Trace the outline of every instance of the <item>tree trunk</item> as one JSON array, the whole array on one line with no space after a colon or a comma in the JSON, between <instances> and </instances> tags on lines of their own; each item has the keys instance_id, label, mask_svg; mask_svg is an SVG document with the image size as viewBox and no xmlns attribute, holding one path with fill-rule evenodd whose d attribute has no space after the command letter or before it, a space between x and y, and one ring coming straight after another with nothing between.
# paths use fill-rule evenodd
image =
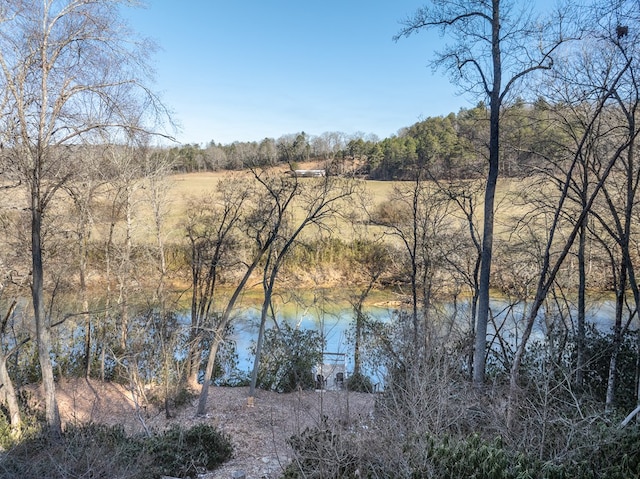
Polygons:
<instances>
[{"instance_id":1,"label":"tree trunk","mask_svg":"<svg viewBox=\"0 0 640 479\"><path fill-rule=\"evenodd\" d=\"M490 94L490 131L489 154L489 170L485 189L483 231L478 306L478 312L476 320L473 374L473 382L477 387L484 383L486 360L486 338L489 313L490 289L490 280L493 246L494 218L494 210L495 196L499 171L499 143L501 96L501 80L500 17L499 0L492 0L492 49L493 81L492 90Z\"/></svg>"},{"instance_id":2,"label":"tree trunk","mask_svg":"<svg viewBox=\"0 0 640 479\"><path fill-rule=\"evenodd\" d=\"M249 399L254 397L256 388L258 371L260 363L263 343L269 306L271 302L271 298L273 287L265 284L265 294L261 311L261 317L258 337L256 345L256 350L252 372L249 393Z\"/></svg>"},{"instance_id":3,"label":"tree trunk","mask_svg":"<svg viewBox=\"0 0 640 479\"><path fill-rule=\"evenodd\" d=\"M89 307L86 279L87 275L88 251L89 230L88 229L88 213L85 207L81 206L78 208L80 216L79 247L79 267L80 293L83 313L85 317L84 366L85 378L90 378L91 370L92 328L91 316L88 311Z\"/></svg>"},{"instance_id":4,"label":"tree trunk","mask_svg":"<svg viewBox=\"0 0 640 479\"><path fill-rule=\"evenodd\" d=\"M119 292L120 314L120 344L121 354L127 352L129 320L129 289L131 266L132 242L132 230L133 226L132 219L132 193L129 187L125 187L125 192L126 196L125 201L125 223L126 225L124 250L121 264Z\"/></svg>"},{"instance_id":5,"label":"tree trunk","mask_svg":"<svg viewBox=\"0 0 640 479\"><path fill-rule=\"evenodd\" d=\"M210 385L218 349L224 335L224 332L226 328L226 324L222 324L214 330L214 336L211 345L201 389L198 402L197 410L196 414L200 416L204 415L206 411L206 405L208 397L208 392Z\"/></svg>"},{"instance_id":6,"label":"tree trunk","mask_svg":"<svg viewBox=\"0 0 640 479\"><path fill-rule=\"evenodd\" d=\"M585 355L586 333L585 325L586 323L586 267L585 263L586 233L586 216L580 228L579 237L578 260L579 279L578 294L578 303L576 341L576 374L575 378L577 389L582 389L584 385Z\"/></svg>"},{"instance_id":7,"label":"tree trunk","mask_svg":"<svg viewBox=\"0 0 640 479\"><path fill-rule=\"evenodd\" d=\"M32 218L32 275L33 279L32 294L38 353L45 399L46 420L52 437L57 439L61 437L62 432L60 416L56 397L54 376L51 360L51 346L50 327L45 317L41 231L41 223L42 219L38 195L40 191L32 191Z\"/></svg>"},{"instance_id":8,"label":"tree trunk","mask_svg":"<svg viewBox=\"0 0 640 479\"><path fill-rule=\"evenodd\" d=\"M257 252L253 262L247 269L242 279L236 288L230 299L217 327L215 328L213 341L210 349L201 391L199 397L197 411L197 415L204 415L206 410L206 404L208 397L208 392L213 372L217 352L219 345L223 338L231 317L231 313L241 293L259 261L270 246L268 242L261 250Z\"/></svg>"},{"instance_id":9,"label":"tree trunk","mask_svg":"<svg viewBox=\"0 0 640 479\"><path fill-rule=\"evenodd\" d=\"M490 157L489 171L485 193L485 197L481 262L478 299L478 310L476 319L473 378L474 385L482 385L484 381L486 358L486 339L489 314L490 290L490 279L493 248L494 210L495 195L497 184L499 163L498 154L491 151ZM491 144L498 145L498 121L492 107L491 118Z\"/></svg>"},{"instance_id":10,"label":"tree trunk","mask_svg":"<svg viewBox=\"0 0 640 479\"><path fill-rule=\"evenodd\" d=\"M3 355L0 358L0 375L1 395L7 407L10 417L11 433L14 438L19 438L21 426L21 417L19 405L15 389L12 381L9 375L6 364L7 356Z\"/></svg>"},{"instance_id":11,"label":"tree trunk","mask_svg":"<svg viewBox=\"0 0 640 479\"><path fill-rule=\"evenodd\" d=\"M364 317L362 311L362 306L358 305L356 309L355 327L354 338L354 367L353 376L360 376L362 372L361 357L361 347L362 335L363 323Z\"/></svg>"},{"instance_id":12,"label":"tree trunk","mask_svg":"<svg viewBox=\"0 0 640 479\"><path fill-rule=\"evenodd\" d=\"M627 273L626 266L622 264L620 270L619 284L616 293L616 304L615 319L613 331L612 350L609 365L605 403L605 409L610 412L614 405L618 371L617 370L617 360L623 340L623 334L622 317L624 308L627 282Z\"/></svg>"}]
</instances>

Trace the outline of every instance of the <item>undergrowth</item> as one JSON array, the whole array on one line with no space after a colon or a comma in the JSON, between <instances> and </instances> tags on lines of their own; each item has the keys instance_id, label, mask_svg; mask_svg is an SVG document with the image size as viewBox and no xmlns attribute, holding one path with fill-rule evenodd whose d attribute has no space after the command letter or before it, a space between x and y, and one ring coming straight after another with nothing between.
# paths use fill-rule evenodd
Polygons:
<instances>
[{"instance_id":1,"label":"undergrowth","mask_svg":"<svg viewBox=\"0 0 640 479\"><path fill-rule=\"evenodd\" d=\"M0 477L7 479L60 479L85 477L119 479L157 479L166 475L178 477L196 477L199 473L216 468L231 457L233 450L229 438L212 426L201 424L186 430L177 425L164 432L156 432L150 436L128 435L121 426L110 426L94 424L68 426L60 439L54 439L44 430L23 439L0 457Z\"/></svg>"}]
</instances>

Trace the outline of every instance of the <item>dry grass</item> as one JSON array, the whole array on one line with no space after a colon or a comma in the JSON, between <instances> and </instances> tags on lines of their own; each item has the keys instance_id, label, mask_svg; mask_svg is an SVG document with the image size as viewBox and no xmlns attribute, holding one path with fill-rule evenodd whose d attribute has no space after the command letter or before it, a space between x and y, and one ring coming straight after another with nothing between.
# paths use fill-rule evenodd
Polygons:
<instances>
[{"instance_id":1,"label":"dry grass","mask_svg":"<svg viewBox=\"0 0 640 479\"><path fill-rule=\"evenodd\" d=\"M226 182L236 178L252 178L251 172L222 171L216 172L181 174L171 175L165 179L167 189L165 222L164 226L166 239L169 244L183 244L185 235L183 225L189 204L197 204L216 193L219 182ZM156 243L153 216L149 199L149 184L145 181L141 181L134 190L133 242L142 245L151 245ZM524 214L529 207L513 201L514 195L518 195L530 185L520 180L505 179L500 182L496 199L497 213L500 225L498 231L509 232L509 226L505 219ZM360 180L360 185L366 197L365 202L370 211L391 198L395 188L412 188L411 182L379 181ZM9 190L0 190L0 199L6 211L23 211L28 201L23 187ZM91 238L96 241L104 241L109 230L109 218L110 204L103 200L101 210L94 218L94 228ZM333 226L341 238L348 241L354 237L355 233L352 225L343 219L338 219ZM71 208L71 201L60 192L55 203L57 209ZM115 232L116 240L121 242L124 235L124 221L118 221ZM353 198L345 206L358 208L361 199ZM480 222L482 218L481 196L475 210ZM370 236L381 232L380 228L370 227L366 234ZM69 220L68 230L73 230L72 220ZM107 190L103 189L101 198L106 198ZM309 230L306 234L315 235L316 231ZM306 179L303 181L323 181L312 179Z\"/></svg>"}]
</instances>

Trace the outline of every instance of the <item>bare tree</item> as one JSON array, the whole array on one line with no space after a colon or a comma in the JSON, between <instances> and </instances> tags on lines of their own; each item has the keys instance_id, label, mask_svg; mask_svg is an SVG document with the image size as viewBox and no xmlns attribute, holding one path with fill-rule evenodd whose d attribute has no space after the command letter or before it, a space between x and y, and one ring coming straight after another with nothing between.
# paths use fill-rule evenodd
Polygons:
<instances>
[{"instance_id":1,"label":"bare tree","mask_svg":"<svg viewBox=\"0 0 640 479\"><path fill-rule=\"evenodd\" d=\"M353 311L354 319L353 343L354 347L353 356L354 364L350 382L353 378L365 385L362 369L362 347L368 315L364 308L367 298L382 276L389 271L390 256L389 247L380 241L361 240L354 243L358 253L355 257L356 265L365 277L365 282L359 293L351 296L350 301Z\"/></svg>"},{"instance_id":2,"label":"bare tree","mask_svg":"<svg viewBox=\"0 0 640 479\"><path fill-rule=\"evenodd\" d=\"M425 342L430 331L430 310L434 304L432 299L438 273L444 260L441 255L442 251L437 245L442 239L443 232L450 226L450 208L448 198L430 182L425 180L424 168L419 168L410 186L403 184L396 187L390 196L389 201L383 204L372 216L372 222L384 228L385 234L397 240L406 254L411 292L411 316L414 346L416 354Z\"/></svg>"},{"instance_id":3,"label":"bare tree","mask_svg":"<svg viewBox=\"0 0 640 479\"><path fill-rule=\"evenodd\" d=\"M482 184L478 183L465 181L442 181L430 175L438 192L448 198L452 206L449 214L456 219L449 230L448 235L439 246L443 251L441 255L445 264L444 268L449 271L453 296L454 316L458 315L458 297L463 287L467 289L470 299L470 305L468 313L468 322L469 342L474 338L479 294L479 274L482 254L481 237L478 227L480 221L477 214L477 208L480 202ZM467 368L470 375L473 370L473 346L470 342Z\"/></svg>"},{"instance_id":4,"label":"bare tree","mask_svg":"<svg viewBox=\"0 0 640 479\"><path fill-rule=\"evenodd\" d=\"M160 104L144 85L148 77L147 56L154 49L149 43L136 39L120 17L120 8L130 2L113 0L15 0L4 3L0 9L2 28L0 32L0 84L9 97L0 116L3 146L10 152L7 156L12 174L24 181L29 194L28 206L31 216L32 295L39 356L45 395L46 418L53 436L60 436L61 427L50 355L51 347L50 326L44 303L44 256L42 248L42 229L51 200L59 189L73 176L74 167L70 163L66 145L102 141L98 133L111 133L113 139L122 132L140 129L150 117L145 115L143 107L152 106L155 114Z\"/></svg>"},{"instance_id":5,"label":"bare tree","mask_svg":"<svg viewBox=\"0 0 640 479\"><path fill-rule=\"evenodd\" d=\"M89 263L89 247L92 233L94 208L97 194L104 181L97 173L104 149L100 147L88 147L79 149L75 156L77 162L84 157L84 168L78 169L75 173L73 180L64 184L63 188L72 200L72 210L75 223L72 227L77 239L77 255L79 279L79 291L81 306L85 316L85 340L84 363L85 377L89 378L91 370L92 328L92 315L89 311L88 285L87 283Z\"/></svg>"},{"instance_id":6,"label":"bare tree","mask_svg":"<svg viewBox=\"0 0 640 479\"><path fill-rule=\"evenodd\" d=\"M212 325L217 318L216 302L218 301L218 288L223 269L232 269L240 262L235 256L243 257L238 249L241 245L238 236L239 221L242 221L245 205L251 195L251 186L241 179L218 183L217 195L199 200L188 208L188 218L185 226L190 243L192 292L191 303L191 325L189 345L189 356L186 375L188 384L195 386L197 382L202 353L202 342L205 331L214 329Z\"/></svg>"},{"instance_id":7,"label":"bare tree","mask_svg":"<svg viewBox=\"0 0 640 479\"><path fill-rule=\"evenodd\" d=\"M148 183L147 192L147 199L151 207L153 218L153 228L156 244L155 256L157 260L157 270L158 276L155 296L162 310L166 307L165 283L168 272L166 257L166 222L169 205L169 192L171 184L168 178L172 164L171 158L166 152L153 150L150 146L145 146L143 153L144 160L143 173Z\"/></svg>"},{"instance_id":8,"label":"bare tree","mask_svg":"<svg viewBox=\"0 0 640 479\"><path fill-rule=\"evenodd\" d=\"M286 177L266 171L253 170L255 179L264 189L264 195L258 200L262 205L266 205L270 215L270 227L261 231L262 235L255 235L259 245L269 243L269 248L266 252L262 283L264 293L256 352L249 393L249 398L254 397L259 367L264 333L275 285L284 262L295 245L302 240L303 233L308 229L314 227L321 233L333 233L332 222L347 211L346 202L354 193L354 183L331 176L327 176L320 180L314 179L300 181L297 177Z\"/></svg>"},{"instance_id":9,"label":"bare tree","mask_svg":"<svg viewBox=\"0 0 640 479\"><path fill-rule=\"evenodd\" d=\"M624 2L618 5L613 15L599 16L605 29L605 37L614 50L613 54L616 65L629 65L625 77L614 93L615 106L619 114L610 114L611 130L609 136L611 141L628 145L626 152L621 156L617 171L612 172L610 181L603 185L603 196L605 200L607 213L602 215L595 213L597 220L612 238L619 249L619 283L616 293L616 314L614 326L614 340L610 362L608 384L606 398L606 408L613 408L618 371L617 360L623 338L629 327L630 321L637 314L640 303L640 291L636 277L636 265L631 250L632 239L640 185L640 167L637 163L636 150L637 139L640 129L638 122L640 111L640 85L637 78L638 69L637 56L637 43L639 36L637 6ZM632 293L634 306L625 325L622 320L622 312L626 305L629 287ZM620 16L631 22L634 28L629 32L628 25L623 26L618 23ZM594 172L599 179L601 167L600 157Z\"/></svg>"},{"instance_id":10,"label":"bare tree","mask_svg":"<svg viewBox=\"0 0 640 479\"><path fill-rule=\"evenodd\" d=\"M593 84L589 94L594 96L589 98L590 106L587 110L588 117L584 122L585 128L564 170L564 178L559 182L557 200L553 211L543 213L550 216L544 222L547 236L544 246L540 248L541 261L534 298L527 311L524 330L516 349L510 373L510 398L508 412L508 424L513 425L515 421L515 406L518 393L520 370L523 358L536 318L557 278L563 264L573 247L575 240L580 232L586 216L591 213L594 203L602 191L614 167L626 153L638 132L624 138L608 150L601 163L597 180L590 188L586 200L580 206L580 210L567 219L567 206L571 201L568 193L572 186L572 177L579 173L578 165L588 143L594 141L594 134L598 139L608 134L597 126L603 119L607 106L615 102L616 92L631 64L627 61L622 63L608 62L608 70L599 72L602 76L599 83ZM578 81L576 85L580 91L584 91L584 83ZM576 70L571 77L575 81Z\"/></svg>"},{"instance_id":11,"label":"bare tree","mask_svg":"<svg viewBox=\"0 0 640 479\"><path fill-rule=\"evenodd\" d=\"M430 6L421 8L403 22L404 28L396 35L395 39L409 36L423 29L438 29L452 38L454 43L437 55L434 65L449 70L454 81L467 91L473 92L476 96L488 99L490 119L490 136L488 148L488 171L485 189L481 263L474 358L473 380L476 385L484 382L486 338L489 310L491 265L493 254L494 220L494 202L499 173L501 112L503 107L524 79L537 71L550 69L553 64L553 54L563 39L551 31L550 25L541 22L533 13L531 5L520 7L515 1L503 0L486 1L482 0L461 1L432 0ZM558 19L557 28L562 27L562 19Z\"/></svg>"},{"instance_id":12,"label":"bare tree","mask_svg":"<svg viewBox=\"0 0 640 479\"><path fill-rule=\"evenodd\" d=\"M620 29L619 18L635 23L637 6L634 2L613 2L591 10L584 38L589 47L566 56L562 64L554 73L554 93L562 93L563 99L558 114L574 142L564 163L553 163L554 181L558 188L556 201L544 229L548 232L546 242L539 255L542 259L535 296L526 316L526 325L515 353L510 376L510 403L508 418L509 426L515 423L515 405L521 364L536 317L557 280L563 263L572 250L574 241L578 238L579 257L583 255L585 228L589 214L596 219L600 232L595 234L610 258L616 292L616 312L613 351L610 361L607 405L612 403L615 378L617 349L627 325L622 320L626 291L630 287L635 296L634 303L638 305L637 290L629 248L630 235L638 178L634 157L634 146L640 131L635 124L637 101L637 83L633 56L628 54L627 47L633 45L632 38L625 38L634 28ZM602 234L604 230L612 239L613 249ZM596 199L604 199L605 210L597 206ZM584 288L584 278L580 278L579 290ZM579 274L584 275L584 267L580 267ZM594 227L588 228L594 235Z\"/></svg>"}]
</instances>

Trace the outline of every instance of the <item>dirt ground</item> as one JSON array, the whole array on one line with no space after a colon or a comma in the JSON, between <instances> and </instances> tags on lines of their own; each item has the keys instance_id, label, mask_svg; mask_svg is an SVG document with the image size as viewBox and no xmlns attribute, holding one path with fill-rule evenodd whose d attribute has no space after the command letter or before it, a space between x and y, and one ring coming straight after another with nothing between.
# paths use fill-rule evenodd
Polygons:
<instances>
[{"instance_id":1,"label":"dirt ground","mask_svg":"<svg viewBox=\"0 0 640 479\"><path fill-rule=\"evenodd\" d=\"M203 475L203 479L230 479L240 471L245 473L246 479L277 478L291 459L291 451L287 443L289 437L319 423L323 415L347 424L368 417L372 414L374 395L341 391L303 391L287 394L258 391L252 408L247 404L248 388L212 387L209 392L207 414L203 417L195 416L197 399L177 410L171 410L173 418L167 419L164 411L153 405L137 406L131 392L121 385L90 380L80 379L58 383L57 394L63 423L92 421L111 425L122 424L129 433L163 429L177 422L185 427L203 422L214 425L230 435L234 448L234 457L220 468ZM39 393L35 392L34 399L38 401Z\"/></svg>"}]
</instances>

